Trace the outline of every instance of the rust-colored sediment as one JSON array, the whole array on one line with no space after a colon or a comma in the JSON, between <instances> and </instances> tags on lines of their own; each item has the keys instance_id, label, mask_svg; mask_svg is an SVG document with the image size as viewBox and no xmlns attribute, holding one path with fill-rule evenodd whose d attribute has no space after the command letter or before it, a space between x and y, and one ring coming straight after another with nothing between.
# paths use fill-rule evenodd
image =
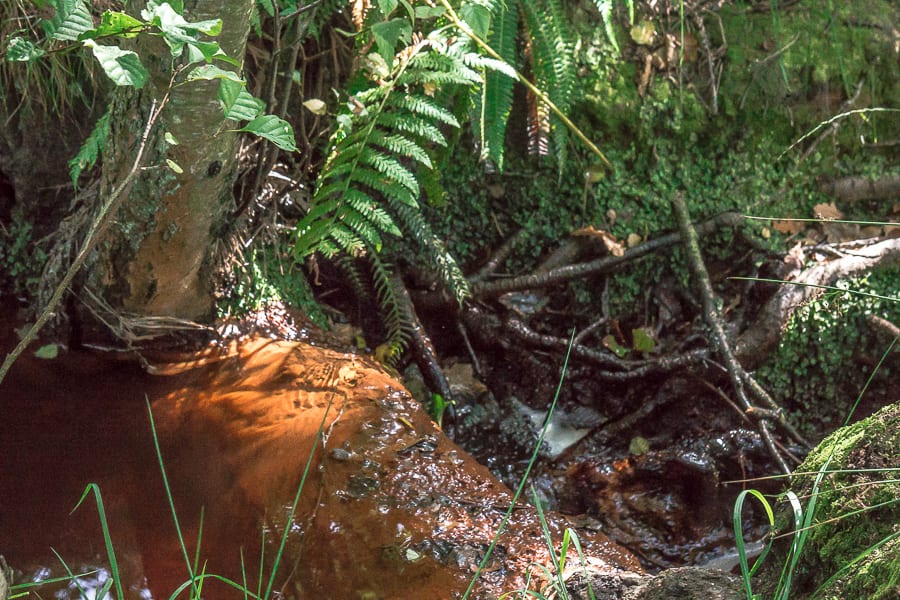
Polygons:
<instances>
[{"instance_id":1,"label":"rust-colored sediment","mask_svg":"<svg viewBox=\"0 0 900 600\"><path fill-rule=\"evenodd\" d=\"M51 564L48 546L56 547L71 564L90 563L102 550L92 507L67 516L87 482L100 483L119 556L136 591L143 576L155 597L166 597L187 575L167 510L144 402L145 393L151 402L166 465L186 539L196 539L201 506L204 510L201 557L208 560L206 571L221 573L240 581L240 549L251 573L259 572L260 527L266 527L265 559L267 571L311 449L317 448L292 524L277 585L290 598L460 598L513 496L482 466L448 440L393 378L367 359L301 343L256 339L239 344L218 360L157 365L166 376L150 376L136 364L111 361L102 356L68 354L49 362L25 356L0 388L2 440L0 450L0 528L4 533L0 550L13 565ZM522 586L532 563L547 564L547 551L535 509L516 508L473 597L489 598ZM632 556L600 535L581 536L586 552L607 561L610 568L640 569ZM242 597L224 587L204 587L205 597ZM557 543L568 522L550 515L550 528ZM321 425L325 436L315 443Z\"/></svg>"}]
</instances>

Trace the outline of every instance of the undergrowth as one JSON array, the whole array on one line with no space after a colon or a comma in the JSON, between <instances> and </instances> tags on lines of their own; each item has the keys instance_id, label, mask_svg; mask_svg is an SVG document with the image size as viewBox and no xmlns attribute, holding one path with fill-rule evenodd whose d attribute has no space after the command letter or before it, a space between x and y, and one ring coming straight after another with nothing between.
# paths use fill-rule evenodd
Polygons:
<instances>
[{"instance_id":1,"label":"undergrowth","mask_svg":"<svg viewBox=\"0 0 900 600\"><path fill-rule=\"evenodd\" d=\"M842 426L814 449L790 478L789 489L776 499L776 506L785 508L778 513L766 496L752 488L740 493L734 505L733 521L744 589L748 600L788 600L795 597L836 599L851 597L863 597L884 600L895 598L900 589L900 556L898 552L900 533L895 524L900 516L900 470L892 465L897 459L897 405L892 405L866 420L849 425L866 393L877 377L884 376L885 364L900 339L896 337L866 371L868 375L852 405L838 408L844 415ZM831 351L832 347L819 331L812 333L803 323L826 321L831 330L837 329L833 321L840 320L844 334L854 324L833 305L834 300L851 303L862 315L900 309L900 296L894 302L860 295L859 280L846 284L848 292L833 292L830 307L828 297L819 300L795 317L792 328L802 334L819 335L812 347ZM742 534L744 504L749 497L757 500L764 508L771 531L764 549L751 568ZM779 564L766 563L774 544L779 538L787 541L787 547L775 551ZM766 577L754 587L753 576L763 568ZM896 282L896 272L872 274ZM806 412L822 412L821 407L811 410L807 403ZM840 364L829 364L827 368L840 369Z\"/></svg>"}]
</instances>

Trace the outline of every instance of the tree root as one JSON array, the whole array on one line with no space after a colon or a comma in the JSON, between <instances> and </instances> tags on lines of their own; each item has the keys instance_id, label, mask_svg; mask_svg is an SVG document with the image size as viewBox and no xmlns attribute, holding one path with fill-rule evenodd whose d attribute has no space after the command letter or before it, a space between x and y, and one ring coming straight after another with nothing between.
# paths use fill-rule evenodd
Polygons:
<instances>
[{"instance_id":1,"label":"tree root","mask_svg":"<svg viewBox=\"0 0 900 600\"><path fill-rule=\"evenodd\" d=\"M783 282L775 296L768 301L754 321L739 337L735 345L735 353L742 364L749 369L757 368L778 345L782 331L793 311L823 293L823 286L830 286L839 280L876 269L900 264L900 238L884 240L876 239L844 244L821 246L816 249L826 249L839 258L826 261L794 274L793 278Z\"/></svg>"},{"instance_id":2,"label":"tree root","mask_svg":"<svg viewBox=\"0 0 900 600\"><path fill-rule=\"evenodd\" d=\"M771 397L740 364L731 348L717 305L717 301L699 246L697 231L691 224L688 210L681 193L676 193L671 202L673 214L678 225L689 267L703 301L703 316L711 335L713 348L724 362L730 377L734 391L747 414L757 419L757 427L772 456L781 469L787 474L791 471L777 447L771 431L772 423L778 425L797 441L809 446L786 421L782 410ZM761 411L753 404L752 396L768 405L771 410Z\"/></svg>"},{"instance_id":3,"label":"tree root","mask_svg":"<svg viewBox=\"0 0 900 600\"><path fill-rule=\"evenodd\" d=\"M646 242L625 251L622 256L609 255L586 262L554 268L544 272L488 282L476 281L471 287L473 296L478 299L494 298L508 292L547 287L555 284L611 272L625 264L653 253L663 248L677 244L680 239L679 233L671 233ZM721 227L734 227L741 223L743 217L737 212L726 212L696 226L696 230L703 234L709 234Z\"/></svg>"}]
</instances>

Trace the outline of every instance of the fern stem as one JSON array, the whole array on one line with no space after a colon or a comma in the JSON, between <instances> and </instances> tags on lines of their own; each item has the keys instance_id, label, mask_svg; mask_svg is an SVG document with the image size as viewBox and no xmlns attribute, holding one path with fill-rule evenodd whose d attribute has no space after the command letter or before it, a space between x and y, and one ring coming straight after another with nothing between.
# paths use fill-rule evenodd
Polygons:
<instances>
[{"instance_id":1,"label":"fern stem","mask_svg":"<svg viewBox=\"0 0 900 600\"><path fill-rule=\"evenodd\" d=\"M565 125L571 131L596 155L607 168L612 169L612 165L600 149L585 135L583 131L574 124L551 100L548 95L541 90L512 65L511 65L482 39L463 21L459 17L447 0L439 0L441 5L445 8L448 16L457 28L473 41L487 54L492 58L509 66L516 75L517 80L523 84L526 88L547 105L550 109Z\"/></svg>"}]
</instances>

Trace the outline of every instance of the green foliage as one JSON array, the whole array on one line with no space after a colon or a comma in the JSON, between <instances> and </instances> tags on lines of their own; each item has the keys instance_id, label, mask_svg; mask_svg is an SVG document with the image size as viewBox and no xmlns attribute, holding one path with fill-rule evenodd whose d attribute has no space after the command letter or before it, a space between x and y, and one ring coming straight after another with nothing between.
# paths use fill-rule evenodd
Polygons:
<instances>
[{"instance_id":1,"label":"green foliage","mask_svg":"<svg viewBox=\"0 0 900 600\"><path fill-rule=\"evenodd\" d=\"M83 172L92 168L96 164L104 149L109 131L110 117L108 110L95 124L94 128L77 153L69 162L69 172L73 186L77 188L78 179Z\"/></svg>"},{"instance_id":2,"label":"green foliage","mask_svg":"<svg viewBox=\"0 0 900 600\"><path fill-rule=\"evenodd\" d=\"M0 288L8 291L17 296L34 298L41 281L41 274L47 259L46 253L42 247L36 245L32 237L32 224L15 219L6 227L0 226L0 279Z\"/></svg>"},{"instance_id":3,"label":"green foliage","mask_svg":"<svg viewBox=\"0 0 900 600\"><path fill-rule=\"evenodd\" d=\"M792 420L805 432L837 427L847 413L857 390L861 388L870 370L869 365L878 357L871 354L882 350L876 342L876 334L866 320L868 315L878 315L892 322L900 322L900 301L891 302L877 298L853 294L854 289L900 299L900 271L895 268L873 273L866 277L838 283L836 287L847 288L845 293L829 292L796 310L786 328L778 349L758 372L761 382L775 392L776 400L788 409ZM875 376L889 388L891 378L896 376L896 363L887 362Z\"/></svg>"},{"instance_id":4,"label":"green foliage","mask_svg":"<svg viewBox=\"0 0 900 600\"><path fill-rule=\"evenodd\" d=\"M50 40L80 43L91 51L110 81L119 86L142 88L150 77L137 53L114 44L102 44L97 41L124 40L139 34L160 35L170 49L173 68L185 77L176 84L198 80L219 80L219 96L224 118L250 121L237 131L252 133L273 143L283 150L296 151L292 126L275 115L263 115L263 104L246 92L244 79L236 71L228 71L215 66L214 61L240 68L240 62L226 54L216 42L203 39L219 35L222 27L221 19L188 22L183 16L183 4L177 1L173 3L151 0L141 12L141 20L121 12L107 10L101 16L99 25L95 26L90 14L89 5L85 0L54 0L54 17L41 23ZM34 43L15 36L7 44L7 60L38 61L44 55ZM93 163L102 147L103 127L99 124L74 160L76 165ZM73 171L74 179L83 167L79 167Z\"/></svg>"},{"instance_id":5,"label":"green foliage","mask_svg":"<svg viewBox=\"0 0 900 600\"><path fill-rule=\"evenodd\" d=\"M281 301L304 312L315 324L325 329L329 327L328 319L316 301L311 288L302 270L294 261L282 257L290 254L279 245L257 251L251 251L244 266L238 267L232 275L234 282L230 287L227 296L218 303L219 316L248 314L264 310L269 304Z\"/></svg>"}]
</instances>

